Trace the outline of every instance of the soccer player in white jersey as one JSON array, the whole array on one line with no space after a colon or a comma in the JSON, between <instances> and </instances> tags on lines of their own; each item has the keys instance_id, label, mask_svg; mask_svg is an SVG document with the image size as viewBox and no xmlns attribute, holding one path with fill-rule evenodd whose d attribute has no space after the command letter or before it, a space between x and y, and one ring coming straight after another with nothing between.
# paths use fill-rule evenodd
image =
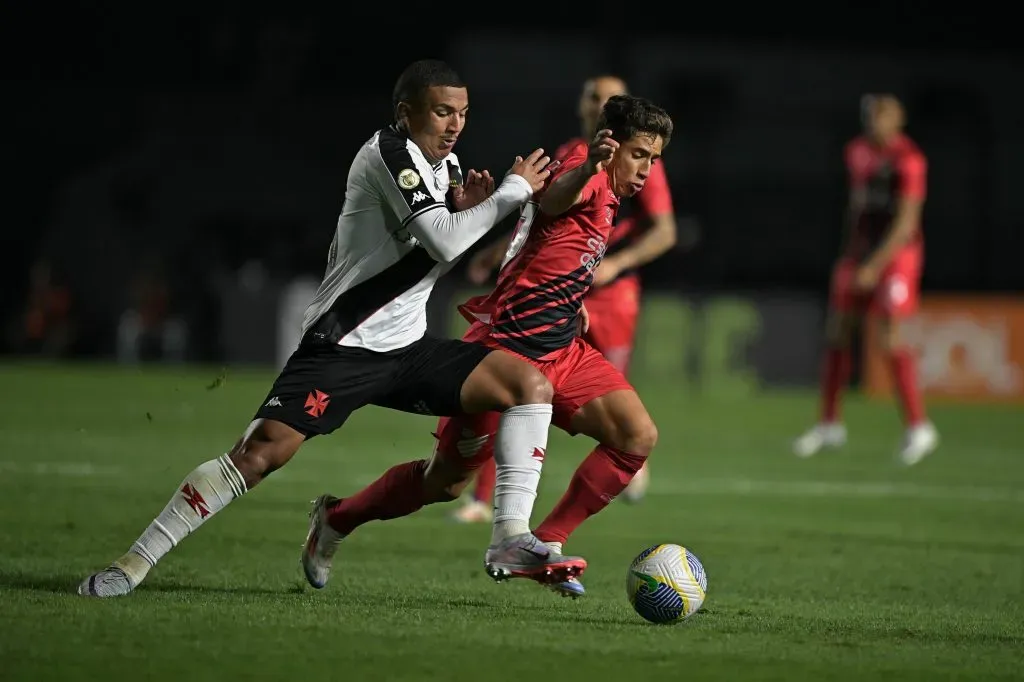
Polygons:
<instances>
[{"instance_id":1,"label":"soccer player in white jersey","mask_svg":"<svg viewBox=\"0 0 1024 682\"><path fill-rule=\"evenodd\" d=\"M470 246L508 214L524 205L547 179L549 158L540 149L516 161L496 191L489 173L469 170L463 183L459 161L451 151L466 123L468 91L456 73L442 61L424 60L411 64L398 79L393 96L395 123L375 133L358 152L350 168L344 204L330 248L325 277L304 318L302 339L244 433L228 453L197 466L178 486L168 504L122 557L81 583L79 594L100 597L124 595L134 589L165 554L211 517L289 461L306 439L339 429L352 412L368 404L428 415L472 414L500 410L502 414L495 455L498 462L494 532L486 560L511 574L546 582L563 581L584 571L587 562L551 551L530 532L529 523L543 460L533 455L546 449L553 391L546 377L525 361L481 345L426 336L426 303L434 284ZM326 585L336 547L344 535L331 526L332 511L341 501L323 495L315 501L302 561L307 579L317 589ZM395 509L372 511L401 517L409 504L423 504L403 494L403 481L418 476L426 460L395 466L381 481L395 490L387 502ZM425 490L417 483L419 496L455 499L450 490Z\"/></svg>"}]
</instances>

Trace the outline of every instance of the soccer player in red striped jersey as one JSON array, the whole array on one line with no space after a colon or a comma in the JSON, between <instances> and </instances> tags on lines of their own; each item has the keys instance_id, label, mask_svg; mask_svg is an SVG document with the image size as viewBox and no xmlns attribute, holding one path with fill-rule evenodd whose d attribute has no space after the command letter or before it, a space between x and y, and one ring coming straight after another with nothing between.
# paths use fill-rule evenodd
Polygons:
<instances>
[{"instance_id":1,"label":"soccer player in red striped jersey","mask_svg":"<svg viewBox=\"0 0 1024 682\"><path fill-rule=\"evenodd\" d=\"M850 231L843 253L833 270L827 339L828 345L823 371L821 413L818 424L798 439L793 446L797 456L810 457L824 448L843 446L847 432L841 421L840 398L849 375L852 337L865 314L876 316L879 323L879 340L888 356L907 431L898 455L904 464L913 465L933 451L939 442L935 427L928 421L917 381L916 356L901 343L900 322L917 311L923 258L921 215L926 193L927 158L903 130L905 115L902 104L893 95L865 96L863 106L866 132L849 143L844 151L850 185Z\"/></svg>"},{"instance_id":2,"label":"soccer player in red striped jersey","mask_svg":"<svg viewBox=\"0 0 1024 682\"><path fill-rule=\"evenodd\" d=\"M638 268L660 257L676 244L677 230L671 193L663 164L654 164L642 190L621 202L616 223L608 243L605 257L595 272L593 286L585 301L590 325L584 338L624 374L628 374L640 309L641 283ZM553 158L559 161L587 144L595 135L601 110L610 97L628 93L625 81L617 76L603 75L585 80L579 103L581 136L570 140L560 147ZM472 495L452 516L462 522L489 522L491 518L491 501L495 480L494 460L484 463L478 472ZM468 264L467 275L474 284L484 284L502 261L511 235L477 252ZM626 501L637 502L645 495L649 480L649 468L646 463L629 484L622 496Z\"/></svg>"},{"instance_id":3,"label":"soccer player in red striped jersey","mask_svg":"<svg viewBox=\"0 0 1024 682\"><path fill-rule=\"evenodd\" d=\"M545 188L524 207L493 293L470 300L459 309L472 323L463 340L512 353L536 366L555 388L552 422L570 434L586 434L599 443L577 469L564 496L533 534L555 553L582 522L602 509L624 490L657 443L657 430L642 401L622 373L580 335L588 330L583 302L605 255L620 199L640 192L672 135L672 120L665 111L644 99L625 95L610 98L601 112L600 130L589 145L576 147L551 174ZM424 475L423 489L446 491L452 500L458 497L479 467L493 456L499 413L440 419L436 449ZM365 511L383 507L369 499L350 526L381 518ZM582 585L574 579L556 584L556 590L576 597L584 592ZM488 573L497 580L508 576L490 570L495 561L501 562L492 546L484 558ZM400 491L371 486L356 496L373 489L428 501L418 490ZM537 448L533 455L541 461L547 453ZM499 486L507 472L498 471Z\"/></svg>"}]
</instances>

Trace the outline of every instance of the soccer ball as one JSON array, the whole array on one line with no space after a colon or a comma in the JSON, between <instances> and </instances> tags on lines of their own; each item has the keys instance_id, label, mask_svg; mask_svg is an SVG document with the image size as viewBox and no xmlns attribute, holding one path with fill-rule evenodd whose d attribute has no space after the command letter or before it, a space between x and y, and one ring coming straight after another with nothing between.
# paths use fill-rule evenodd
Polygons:
<instances>
[{"instance_id":1,"label":"soccer ball","mask_svg":"<svg viewBox=\"0 0 1024 682\"><path fill-rule=\"evenodd\" d=\"M628 570L626 585L628 599L640 616L652 623L667 624L683 621L695 613L702 605L706 597L707 581L705 570L696 555L681 546L673 544L660 544L644 550L632 562Z\"/></svg>"}]
</instances>

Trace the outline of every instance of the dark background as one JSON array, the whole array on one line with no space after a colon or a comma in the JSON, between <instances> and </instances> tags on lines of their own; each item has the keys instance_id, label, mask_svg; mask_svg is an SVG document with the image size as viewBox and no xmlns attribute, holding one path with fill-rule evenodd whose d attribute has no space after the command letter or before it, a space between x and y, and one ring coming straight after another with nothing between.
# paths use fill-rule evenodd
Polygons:
<instances>
[{"instance_id":1,"label":"dark background","mask_svg":"<svg viewBox=\"0 0 1024 682\"><path fill-rule=\"evenodd\" d=\"M927 292L1019 292L1024 290L1024 205L1018 198L1024 182L1024 63L1010 19L979 3L938 12L935 3L817 5L788 12L761 8L606 3L493 6L397 4L269 13L211 2L196 11L76 4L9 8L4 23L7 182L0 274L4 353L113 357L125 310L140 310L144 320L176 319L189 329L183 357L207 362L232 359L223 339L237 316L275 316L270 295L298 275L319 278L340 205L349 161L361 143L391 118L390 93L403 66L424 56L447 59L470 85L471 115L457 152L465 165L504 173L514 156L540 146L552 149L577 132L576 101L584 77L613 72L673 113L678 131L665 156L681 229L681 247L646 270L649 288L704 292L757 291L823 296L839 244L845 192L841 147L859 131L859 98L867 91L894 91L909 111L909 132L930 158L929 196L925 211ZM64 344L26 342L26 313L38 288L61 291L70 332ZM238 291L262 292L237 305Z\"/></svg>"}]
</instances>

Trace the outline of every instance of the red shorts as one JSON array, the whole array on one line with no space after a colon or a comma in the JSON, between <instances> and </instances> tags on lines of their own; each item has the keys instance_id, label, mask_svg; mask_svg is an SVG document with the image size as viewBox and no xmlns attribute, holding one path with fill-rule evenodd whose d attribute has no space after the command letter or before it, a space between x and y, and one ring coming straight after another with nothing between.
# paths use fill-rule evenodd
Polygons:
<instances>
[{"instance_id":1,"label":"red shorts","mask_svg":"<svg viewBox=\"0 0 1024 682\"><path fill-rule=\"evenodd\" d=\"M489 337L489 326L479 322L473 324L464 336L462 340L480 343L520 357L538 368L553 385L554 391L552 423L570 434L576 435L571 425L572 418L581 407L593 400L618 390L634 390L627 379L603 355L581 338L576 338L573 343L560 351L554 356L544 360L534 360L514 353L502 347ZM479 414L440 418L436 434L438 441L436 454L444 459L461 461L466 470L476 469L493 456L493 437L499 428L500 412L488 412Z\"/></svg>"},{"instance_id":2,"label":"red shorts","mask_svg":"<svg viewBox=\"0 0 1024 682\"><path fill-rule=\"evenodd\" d=\"M846 257L840 259L833 270L831 285L830 304L832 309L840 312L901 318L912 315L917 311L920 297L920 282L924 252L919 244L904 249L897 253L882 273L877 286L873 291L861 292L854 289L854 280L859 264L856 260Z\"/></svg>"},{"instance_id":3,"label":"red shorts","mask_svg":"<svg viewBox=\"0 0 1024 682\"><path fill-rule=\"evenodd\" d=\"M637 276L627 276L601 288L593 290L585 300L585 304L590 317L590 327L584 338L599 351L623 374L627 373L635 338L636 328L640 310L640 282Z\"/></svg>"}]
</instances>

